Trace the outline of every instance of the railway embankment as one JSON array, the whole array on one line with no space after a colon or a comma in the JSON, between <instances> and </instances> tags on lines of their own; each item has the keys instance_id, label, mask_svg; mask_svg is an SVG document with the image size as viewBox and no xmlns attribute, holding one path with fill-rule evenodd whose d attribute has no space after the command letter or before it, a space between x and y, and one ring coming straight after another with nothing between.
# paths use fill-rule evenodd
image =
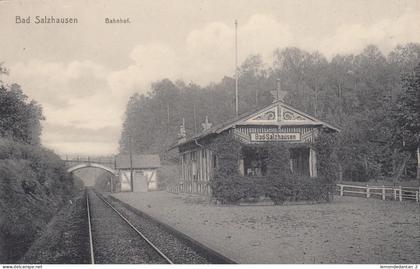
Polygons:
<instances>
[{"instance_id":1,"label":"railway embankment","mask_svg":"<svg viewBox=\"0 0 420 269\"><path fill-rule=\"evenodd\" d=\"M84 192L79 192L70 202L66 203L58 213L52 219L45 229L40 237L32 244L30 248L19 262L22 263L63 264L86 264L90 263L89 246L88 220L86 214L86 201Z\"/></svg>"},{"instance_id":2,"label":"railway embankment","mask_svg":"<svg viewBox=\"0 0 420 269\"><path fill-rule=\"evenodd\" d=\"M64 164L56 154L38 145L32 145L16 142L10 139L0 138L0 263L15 263L19 261L36 239L42 235L48 224L61 208L72 199L75 189L80 187L66 171Z\"/></svg>"}]
</instances>

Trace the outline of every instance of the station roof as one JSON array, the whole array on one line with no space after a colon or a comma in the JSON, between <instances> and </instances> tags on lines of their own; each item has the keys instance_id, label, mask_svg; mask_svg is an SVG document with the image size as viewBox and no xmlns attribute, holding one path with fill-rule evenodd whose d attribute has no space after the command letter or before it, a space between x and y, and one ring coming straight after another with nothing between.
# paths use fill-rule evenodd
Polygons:
<instances>
[{"instance_id":1,"label":"station roof","mask_svg":"<svg viewBox=\"0 0 420 269\"><path fill-rule=\"evenodd\" d=\"M185 142L174 144L171 149L190 143L192 141L202 139L213 134L219 134L229 129L239 126L276 126L299 127L307 126L320 127L335 132L341 132L338 128L331 125L297 109L286 103L280 100L278 100L267 106L257 110L246 113L220 124L219 124L191 137L187 137ZM285 118L288 117L292 118Z\"/></svg>"},{"instance_id":2,"label":"station roof","mask_svg":"<svg viewBox=\"0 0 420 269\"><path fill-rule=\"evenodd\" d=\"M133 154L132 157L132 165L133 169L140 169L157 168L161 166L160 162L160 158L159 155L155 154ZM128 154L121 154L116 156L116 168L119 169L130 169L131 165L130 164L130 155Z\"/></svg>"}]
</instances>

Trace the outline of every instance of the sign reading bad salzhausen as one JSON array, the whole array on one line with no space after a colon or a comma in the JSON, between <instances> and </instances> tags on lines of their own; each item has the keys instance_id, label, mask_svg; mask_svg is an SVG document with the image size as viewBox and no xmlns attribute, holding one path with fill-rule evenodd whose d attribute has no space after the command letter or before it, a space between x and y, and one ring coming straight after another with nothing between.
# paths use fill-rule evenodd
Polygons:
<instances>
[{"instance_id":1,"label":"sign reading bad salzhausen","mask_svg":"<svg viewBox=\"0 0 420 269\"><path fill-rule=\"evenodd\" d=\"M266 133L250 133L250 140L254 142L274 141L299 141L301 140L300 133L287 133L273 132L270 132Z\"/></svg>"}]
</instances>

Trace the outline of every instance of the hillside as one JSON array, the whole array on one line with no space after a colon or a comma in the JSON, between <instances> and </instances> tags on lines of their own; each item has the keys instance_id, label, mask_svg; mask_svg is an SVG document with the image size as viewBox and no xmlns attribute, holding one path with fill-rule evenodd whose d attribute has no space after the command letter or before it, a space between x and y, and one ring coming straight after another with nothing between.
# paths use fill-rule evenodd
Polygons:
<instances>
[{"instance_id":1,"label":"hillside","mask_svg":"<svg viewBox=\"0 0 420 269\"><path fill-rule=\"evenodd\" d=\"M27 145L12 141L4 138L0 138L0 263L12 263L17 261L25 252L53 216L61 207L65 203L69 201L76 187L71 176L66 173L64 165L57 155L46 149L39 146Z\"/></svg>"},{"instance_id":2,"label":"hillside","mask_svg":"<svg viewBox=\"0 0 420 269\"><path fill-rule=\"evenodd\" d=\"M67 173L64 162L56 154L40 145L41 122L44 118L42 112L42 107L35 101L28 98L18 84L6 85L0 80L0 263L16 263L40 234L50 220L63 205L71 199L75 191L83 186L80 181L74 181L71 175ZM8 74L6 68L0 63L0 75Z\"/></svg>"}]
</instances>

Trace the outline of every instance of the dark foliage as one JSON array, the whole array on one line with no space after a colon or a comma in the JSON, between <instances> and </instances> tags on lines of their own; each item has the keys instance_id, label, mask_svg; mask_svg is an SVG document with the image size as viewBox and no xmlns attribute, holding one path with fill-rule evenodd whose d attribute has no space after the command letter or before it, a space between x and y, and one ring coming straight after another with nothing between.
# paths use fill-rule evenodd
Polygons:
<instances>
[{"instance_id":1,"label":"dark foliage","mask_svg":"<svg viewBox=\"0 0 420 269\"><path fill-rule=\"evenodd\" d=\"M340 128L341 132L336 144L337 160L344 180L363 181L378 179L394 178L398 171L405 171L406 178L415 175L415 166L409 165L415 162L413 148L410 148L412 154L408 161L404 162L406 158L404 146L409 144L408 126L418 121L418 84L415 80L413 71L420 61L420 45L411 43L398 46L386 56L375 46L369 45L358 55L337 55L330 60L318 52L309 53L298 48L289 48L279 49L274 52L274 62L265 64L259 55L250 55L240 67L239 88L239 113L248 112L271 103L273 99L271 93L276 86L276 79L281 77L281 87L285 94L285 101L301 110L328 122ZM202 87L192 83L187 84L181 81L174 82L164 79L153 84L147 95L133 95L127 106L126 115L120 142L120 151L126 151L130 148L137 152L158 152L162 154L176 139L182 119L185 118L187 135L190 136L201 131L201 124L207 115L212 124L218 124L232 118L234 114L234 93L235 85L233 77L224 77L221 81ZM411 78L400 75L411 74ZM405 127L399 126L399 122L403 123ZM402 169L406 162L406 169Z\"/></svg>"},{"instance_id":2,"label":"dark foliage","mask_svg":"<svg viewBox=\"0 0 420 269\"><path fill-rule=\"evenodd\" d=\"M287 201L328 201L332 192L333 183L333 179L328 178L328 171L320 171L323 176L315 179L303 176L299 176L291 172L289 163L290 153L290 146L280 143L272 143L257 145L244 145L239 142L228 133L215 139L211 146L212 151L217 155L217 167L214 178L211 182L212 193L214 198L222 203L236 203L242 201L256 201L262 197L268 197L277 204ZM245 151L252 151L267 164L267 172L266 176L254 177L239 175L239 160ZM320 153L327 155L320 158L326 160L330 158L329 153Z\"/></svg>"},{"instance_id":3,"label":"dark foliage","mask_svg":"<svg viewBox=\"0 0 420 269\"><path fill-rule=\"evenodd\" d=\"M20 258L46 225L51 218L57 211L73 194L75 187L80 188L80 182L74 185L73 178L67 172L63 161L53 152L42 147L40 143L41 126L39 122L43 119L41 107L34 101L29 101L27 96L23 92L18 84L6 85L0 79L0 263L14 263ZM0 76L8 71L0 63Z\"/></svg>"},{"instance_id":4,"label":"dark foliage","mask_svg":"<svg viewBox=\"0 0 420 269\"><path fill-rule=\"evenodd\" d=\"M413 71L409 73L404 74L403 79L403 90L399 96L397 100L397 104L395 114L397 121L399 129L399 134L404 141L407 149L415 149L419 146L420 132L420 62Z\"/></svg>"},{"instance_id":5,"label":"dark foliage","mask_svg":"<svg viewBox=\"0 0 420 269\"><path fill-rule=\"evenodd\" d=\"M40 142L41 126L40 121L44 119L42 115L42 107L34 101L28 101L28 97L23 93L19 85L15 84L9 86L0 84L0 136L10 138L22 142L32 144L39 144Z\"/></svg>"},{"instance_id":6,"label":"dark foliage","mask_svg":"<svg viewBox=\"0 0 420 269\"><path fill-rule=\"evenodd\" d=\"M23 255L32 242L37 238L42 230L61 205L69 199L73 193L74 187L72 177L67 173L63 163L58 156L51 152L38 146L23 144L9 140L0 138L0 255L2 263L9 262L14 262L22 255Z\"/></svg>"}]
</instances>

